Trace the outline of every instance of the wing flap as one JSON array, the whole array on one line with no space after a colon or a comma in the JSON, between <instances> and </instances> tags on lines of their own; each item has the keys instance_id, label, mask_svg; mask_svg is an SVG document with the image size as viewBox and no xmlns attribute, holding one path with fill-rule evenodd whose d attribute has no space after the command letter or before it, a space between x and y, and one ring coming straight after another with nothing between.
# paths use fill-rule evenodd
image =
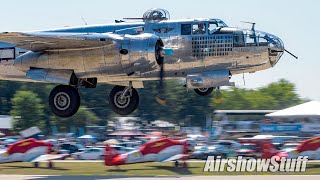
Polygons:
<instances>
[{"instance_id":1,"label":"wing flap","mask_svg":"<svg viewBox=\"0 0 320 180\"><path fill-rule=\"evenodd\" d=\"M114 43L113 39L109 36L105 34L93 33L63 33L41 32L27 33L13 32L8 33L0 33L0 42L6 42L14 44L19 48L26 49L37 52L37 51L52 50L74 49L91 48L99 47L109 45Z\"/></svg>"}]
</instances>

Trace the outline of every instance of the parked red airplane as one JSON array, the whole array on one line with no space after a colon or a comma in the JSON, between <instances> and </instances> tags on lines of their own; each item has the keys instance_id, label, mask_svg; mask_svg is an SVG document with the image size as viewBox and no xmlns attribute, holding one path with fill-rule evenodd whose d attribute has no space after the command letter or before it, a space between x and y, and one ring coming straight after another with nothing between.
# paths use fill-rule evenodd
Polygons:
<instances>
[{"instance_id":1,"label":"parked red airplane","mask_svg":"<svg viewBox=\"0 0 320 180\"><path fill-rule=\"evenodd\" d=\"M290 159L294 159L299 157L300 156L308 156L308 159L311 160L320 160L320 136L309 139L308 139L302 142L297 146L293 148L287 149L289 150L279 152L277 155L279 158L284 157Z\"/></svg>"},{"instance_id":2,"label":"parked red airplane","mask_svg":"<svg viewBox=\"0 0 320 180\"><path fill-rule=\"evenodd\" d=\"M52 166L51 160L59 159L63 158L67 156L66 154L50 154L50 153L52 149L52 145L48 143L31 138L19 141L8 146L6 150L2 151L0 151L0 165L1 163L22 162L33 162L35 167L38 167L38 163L42 161L49 161L48 166L50 168L52 168L53 164Z\"/></svg>"},{"instance_id":3,"label":"parked red airplane","mask_svg":"<svg viewBox=\"0 0 320 180\"><path fill-rule=\"evenodd\" d=\"M179 160L183 160L183 167L186 167L187 165L185 161L190 154L190 148L189 144L185 141L175 140L167 138L163 138L155 141L148 142L143 145L138 149L124 154L120 154L111 146L107 145L105 149L105 154L104 158L106 166L117 166L121 165L141 163L150 162L162 162L175 161L175 166L178 167L179 165Z\"/></svg>"}]
</instances>

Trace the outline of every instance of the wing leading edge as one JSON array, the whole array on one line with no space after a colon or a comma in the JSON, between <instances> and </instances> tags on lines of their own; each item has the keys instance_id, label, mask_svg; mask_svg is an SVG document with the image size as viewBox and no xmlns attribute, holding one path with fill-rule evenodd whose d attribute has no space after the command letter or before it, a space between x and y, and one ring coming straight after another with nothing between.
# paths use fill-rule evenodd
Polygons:
<instances>
[{"instance_id":1,"label":"wing leading edge","mask_svg":"<svg viewBox=\"0 0 320 180\"><path fill-rule=\"evenodd\" d=\"M30 50L36 52L50 50L64 50L88 48L94 48L114 44L113 39L108 34L92 33L62 33L42 32L26 33L14 32L6 33L0 33L0 42L6 42L14 44L19 48Z\"/></svg>"}]
</instances>

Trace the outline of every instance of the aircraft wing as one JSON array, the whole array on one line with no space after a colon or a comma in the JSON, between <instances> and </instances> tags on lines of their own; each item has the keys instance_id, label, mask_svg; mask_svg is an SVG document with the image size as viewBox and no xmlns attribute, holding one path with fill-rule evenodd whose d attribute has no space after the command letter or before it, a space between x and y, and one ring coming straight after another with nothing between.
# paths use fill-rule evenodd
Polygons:
<instances>
[{"instance_id":1,"label":"aircraft wing","mask_svg":"<svg viewBox=\"0 0 320 180\"><path fill-rule=\"evenodd\" d=\"M31 160L28 161L31 162L40 162L54 160L61 159L69 155L67 154L45 154L40 156L39 156Z\"/></svg>"},{"instance_id":2,"label":"aircraft wing","mask_svg":"<svg viewBox=\"0 0 320 180\"><path fill-rule=\"evenodd\" d=\"M188 156L189 155L183 154L178 154L176 155L175 155L161 161L162 162L166 162L178 160Z\"/></svg>"},{"instance_id":3,"label":"aircraft wing","mask_svg":"<svg viewBox=\"0 0 320 180\"><path fill-rule=\"evenodd\" d=\"M30 50L35 52L39 51L52 50L75 49L88 48L92 48L104 46L109 45L114 43L113 39L109 35L105 34L97 33L68 33L46 32L34 32L30 33L12 32L5 32L0 34L0 42L6 42L14 44L19 48Z\"/></svg>"}]
</instances>

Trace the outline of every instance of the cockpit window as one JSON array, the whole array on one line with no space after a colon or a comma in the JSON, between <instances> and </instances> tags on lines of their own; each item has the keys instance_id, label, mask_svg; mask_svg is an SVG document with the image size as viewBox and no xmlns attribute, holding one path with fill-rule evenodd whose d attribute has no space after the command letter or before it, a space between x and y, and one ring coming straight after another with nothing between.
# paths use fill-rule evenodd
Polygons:
<instances>
[{"instance_id":1,"label":"cockpit window","mask_svg":"<svg viewBox=\"0 0 320 180\"><path fill-rule=\"evenodd\" d=\"M217 30L218 26L216 22L209 22L208 29L209 34L214 34L218 29Z\"/></svg>"},{"instance_id":2,"label":"cockpit window","mask_svg":"<svg viewBox=\"0 0 320 180\"><path fill-rule=\"evenodd\" d=\"M258 36L259 46L268 46L269 44L268 40L263 37Z\"/></svg>"},{"instance_id":3,"label":"cockpit window","mask_svg":"<svg viewBox=\"0 0 320 180\"><path fill-rule=\"evenodd\" d=\"M205 34L206 32L206 24L202 22L198 23L195 23L193 26L193 33L194 35L201 34Z\"/></svg>"},{"instance_id":4,"label":"cockpit window","mask_svg":"<svg viewBox=\"0 0 320 180\"><path fill-rule=\"evenodd\" d=\"M213 24L214 24L218 27L227 27L227 25L222 21L218 19L214 20L212 20L208 23Z\"/></svg>"},{"instance_id":5,"label":"cockpit window","mask_svg":"<svg viewBox=\"0 0 320 180\"><path fill-rule=\"evenodd\" d=\"M227 26L223 21L219 20L211 20L208 25L208 28L209 34L213 34L223 27L227 27Z\"/></svg>"},{"instance_id":6,"label":"cockpit window","mask_svg":"<svg viewBox=\"0 0 320 180\"><path fill-rule=\"evenodd\" d=\"M244 35L242 31L238 31L234 32L233 42L235 44L232 46L237 47L244 47L245 45Z\"/></svg>"},{"instance_id":7,"label":"cockpit window","mask_svg":"<svg viewBox=\"0 0 320 180\"><path fill-rule=\"evenodd\" d=\"M223 21L219 20L217 20L218 27L227 27L227 26Z\"/></svg>"}]
</instances>

